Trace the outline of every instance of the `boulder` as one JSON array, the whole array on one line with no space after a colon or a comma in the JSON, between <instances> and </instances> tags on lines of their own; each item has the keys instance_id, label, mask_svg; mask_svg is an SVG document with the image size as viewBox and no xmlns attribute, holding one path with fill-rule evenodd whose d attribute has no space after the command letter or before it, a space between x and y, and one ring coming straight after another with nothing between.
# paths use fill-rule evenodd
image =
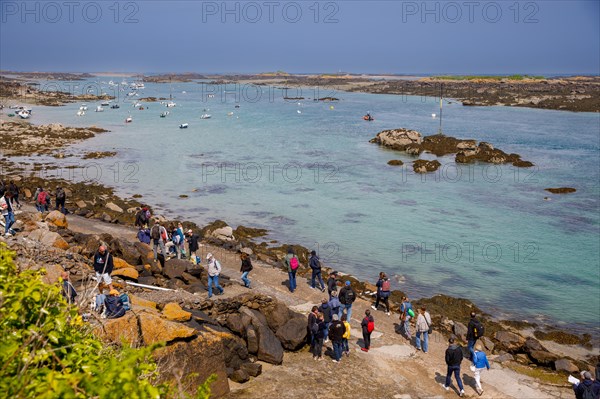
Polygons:
<instances>
[{"instance_id":1,"label":"boulder","mask_svg":"<svg viewBox=\"0 0 600 399\"><path fill-rule=\"evenodd\" d=\"M68 222L66 217L64 214L57 210L51 212L45 217L45 221L48 223L60 228L68 228Z\"/></svg>"},{"instance_id":2,"label":"boulder","mask_svg":"<svg viewBox=\"0 0 600 399\"><path fill-rule=\"evenodd\" d=\"M255 329L252 325L248 325L250 326L247 326L245 332L248 351L249 353L256 354L258 353L258 339L257 334Z\"/></svg>"},{"instance_id":3,"label":"boulder","mask_svg":"<svg viewBox=\"0 0 600 399\"><path fill-rule=\"evenodd\" d=\"M245 327L241 316L237 314L229 314L226 319L225 322L226 327L230 330L236 334L240 335L240 336L244 334L245 330Z\"/></svg>"},{"instance_id":4,"label":"boulder","mask_svg":"<svg viewBox=\"0 0 600 399\"><path fill-rule=\"evenodd\" d=\"M154 261L153 248L149 245L138 241L133 244L133 245L137 251L140 257L141 262L142 264L146 264L146 263L150 264Z\"/></svg>"},{"instance_id":5,"label":"boulder","mask_svg":"<svg viewBox=\"0 0 600 399\"><path fill-rule=\"evenodd\" d=\"M492 340L487 337L483 336L485 337L481 337L479 340L490 353L493 351L495 346Z\"/></svg>"},{"instance_id":6,"label":"boulder","mask_svg":"<svg viewBox=\"0 0 600 399\"><path fill-rule=\"evenodd\" d=\"M49 231L44 229L38 229L30 232L29 238L33 240L38 241L45 245L65 250L69 248L68 244L58 233Z\"/></svg>"},{"instance_id":7,"label":"boulder","mask_svg":"<svg viewBox=\"0 0 600 399\"><path fill-rule=\"evenodd\" d=\"M33 196L32 195L31 191L27 188L23 188L22 191L25 196L25 198L29 199Z\"/></svg>"},{"instance_id":8,"label":"boulder","mask_svg":"<svg viewBox=\"0 0 600 399\"><path fill-rule=\"evenodd\" d=\"M190 312L185 311L176 303L167 303L164 307L162 314L167 320L178 321L182 322L190 320L192 315Z\"/></svg>"},{"instance_id":9,"label":"boulder","mask_svg":"<svg viewBox=\"0 0 600 399\"><path fill-rule=\"evenodd\" d=\"M502 353L504 354L501 354L494 359L495 362L502 363L515 360L514 359L514 358L511 354L507 353Z\"/></svg>"},{"instance_id":10,"label":"boulder","mask_svg":"<svg viewBox=\"0 0 600 399\"><path fill-rule=\"evenodd\" d=\"M130 299L130 301L133 305L137 305L142 307L146 307L150 308L155 309L157 308L157 304L155 302L144 299L134 295L129 295Z\"/></svg>"},{"instance_id":11,"label":"boulder","mask_svg":"<svg viewBox=\"0 0 600 399\"><path fill-rule=\"evenodd\" d=\"M243 370L251 376L256 377L262 373L262 365L258 363L245 363L241 365L241 369Z\"/></svg>"},{"instance_id":12,"label":"boulder","mask_svg":"<svg viewBox=\"0 0 600 399\"><path fill-rule=\"evenodd\" d=\"M142 284L149 285L151 286L156 284L157 280L155 277L151 276L142 276L138 277L138 282Z\"/></svg>"},{"instance_id":13,"label":"boulder","mask_svg":"<svg viewBox=\"0 0 600 399\"><path fill-rule=\"evenodd\" d=\"M547 351L543 350L540 351L534 350L529 352L529 356L533 362L539 365L548 367L552 367L554 363L558 358L557 356Z\"/></svg>"},{"instance_id":14,"label":"boulder","mask_svg":"<svg viewBox=\"0 0 600 399\"><path fill-rule=\"evenodd\" d=\"M94 334L100 338L108 342L119 345L121 344L123 340L133 347L140 345L140 338L138 324L136 315L132 312L126 312L123 317L115 319L106 319L98 326L94 330Z\"/></svg>"},{"instance_id":15,"label":"boulder","mask_svg":"<svg viewBox=\"0 0 600 399\"><path fill-rule=\"evenodd\" d=\"M248 373L241 369L240 369L233 371L233 373L228 377L233 381L239 383L244 383L248 381L249 381L250 377Z\"/></svg>"},{"instance_id":16,"label":"boulder","mask_svg":"<svg viewBox=\"0 0 600 399\"><path fill-rule=\"evenodd\" d=\"M503 349L511 353L515 353L521 350L526 340L521 336L515 333L507 331L497 331L495 335L495 339L500 342L497 344Z\"/></svg>"},{"instance_id":17,"label":"boulder","mask_svg":"<svg viewBox=\"0 0 600 399\"><path fill-rule=\"evenodd\" d=\"M426 173L435 172L441 165L440 161L435 160L431 161L420 159L413 162L413 169L415 173L419 173L422 174Z\"/></svg>"},{"instance_id":18,"label":"boulder","mask_svg":"<svg viewBox=\"0 0 600 399\"><path fill-rule=\"evenodd\" d=\"M42 278L43 282L47 284L52 285L56 284L59 280L64 269L61 265L55 264L49 264L44 266L46 272Z\"/></svg>"},{"instance_id":19,"label":"boulder","mask_svg":"<svg viewBox=\"0 0 600 399\"><path fill-rule=\"evenodd\" d=\"M146 263L144 257L140 253L136 245L130 241L116 238L118 239L110 239L108 243L112 254L116 257L120 257L121 258L128 263L133 266L140 264Z\"/></svg>"},{"instance_id":20,"label":"boulder","mask_svg":"<svg viewBox=\"0 0 600 399\"><path fill-rule=\"evenodd\" d=\"M572 374L578 373L579 369L571 359L563 358L562 359L556 360L554 363L554 367L556 371L563 371Z\"/></svg>"},{"instance_id":21,"label":"boulder","mask_svg":"<svg viewBox=\"0 0 600 399\"><path fill-rule=\"evenodd\" d=\"M105 207L115 212L122 213L124 212L122 208L112 202L109 202L105 204Z\"/></svg>"},{"instance_id":22,"label":"boulder","mask_svg":"<svg viewBox=\"0 0 600 399\"><path fill-rule=\"evenodd\" d=\"M83 209L87 207L87 203L86 202L82 200L79 200L75 202L75 204L78 208Z\"/></svg>"},{"instance_id":23,"label":"boulder","mask_svg":"<svg viewBox=\"0 0 600 399\"><path fill-rule=\"evenodd\" d=\"M186 262L188 263L187 265L186 272L191 275L200 278L204 270L201 264L197 264L190 262Z\"/></svg>"},{"instance_id":24,"label":"boulder","mask_svg":"<svg viewBox=\"0 0 600 399\"><path fill-rule=\"evenodd\" d=\"M283 303L278 301L274 301L273 307L265 308L261 313L264 315L268 325L273 331L276 331L285 324L287 323L291 316L291 313L288 307Z\"/></svg>"},{"instance_id":25,"label":"boulder","mask_svg":"<svg viewBox=\"0 0 600 399\"><path fill-rule=\"evenodd\" d=\"M120 258L116 257L113 257L114 270L115 269L130 268L134 268L134 266L133 266L124 260Z\"/></svg>"},{"instance_id":26,"label":"boulder","mask_svg":"<svg viewBox=\"0 0 600 399\"><path fill-rule=\"evenodd\" d=\"M223 241L231 241L235 240L234 236L233 235L233 230L230 226L227 226L213 230L210 236L216 238Z\"/></svg>"},{"instance_id":27,"label":"boulder","mask_svg":"<svg viewBox=\"0 0 600 399\"><path fill-rule=\"evenodd\" d=\"M403 161L399 160L389 160L387 164L391 166L401 166L405 163Z\"/></svg>"},{"instance_id":28,"label":"boulder","mask_svg":"<svg viewBox=\"0 0 600 399\"><path fill-rule=\"evenodd\" d=\"M401 151L405 150L407 146L415 144L420 145L422 142L422 137L420 133L416 131L403 128L399 128L401 129L385 130L377 134L370 142Z\"/></svg>"},{"instance_id":29,"label":"boulder","mask_svg":"<svg viewBox=\"0 0 600 399\"><path fill-rule=\"evenodd\" d=\"M305 318L301 316L302 317L295 317L287 321L284 325L277 329L276 336L286 350L295 351L303 347L306 343L307 329L307 323Z\"/></svg>"},{"instance_id":30,"label":"boulder","mask_svg":"<svg viewBox=\"0 0 600 399\"><path fill-rule=\"evenodd\" d=\"M196 335L196 330L193 329L176 322L165 320L156 315L148 313L143 313L139 315L139 324L143 341L145 345L161 342L169 342L178 339L190 338Z\"/></svg>"},{"instance_id":31,"label":"boulder","mask_svg":"<svg viewBox=\"0 0 600 399\"><path fill-rule=\"evenodd\" d=\"M223 346L219 337L209 333L200 334L192 341L180 341L154 351L153 356L160 367L157 383L169 383L181 389L191 395L195 395L198 387L212 374L216 374L217 378L211 385L211 397L224 397L229 391L229 387L223 354Z\"/></svg>"},{"instance_id":32,"label":"boulder","mask_svg":"<svg viewBox=\"0 0 600 399\"><path fill-rule=\"evenodd\" d=\"M182 277L182 273L186 272L187 269L190 262L180 259L171 259L167 261L163 270L163 275L171 279Z\"/></svg>"},{"instance_id":33,"label":"boulder","mask_svg":"<svg viewBox=\"0 0 600 399\"><path fill-rule=\"evenodd\" d=\"M546 350L541 344L539 341L532 337L528 337L525 341L524 346L526 353L530 353L534 351L546 351Z\"/></svg>"},{"instance_id":34,"label":"boulder","mask_svg":"<svg viewBox=\"0 0 600 399\"><path fill-rule=\"evenodd\" d=\"M193 309L189 310L194 320L195 320L201 324L204 324L219 325L218 321L214 319L204 312L200 310L196 309Z\"/></svg>"},{"instance_id":35,"label":"boulder","mask_svg":"<svg viewBox=\"0 0 600 399\"><path fill-rule=\"evenodd\" d=\"M466 341L466 337L468 330L466 326L462 323L454 321L453 328L452 330L454 335L458 337L461 341Z\"/></svg>"},{"instance_id":36,"label":"boulder","mask_svg":"<svg viewBox=\"0 0 600 399\"><path fill-rule=\"evenodd\" d=\"M138 272L135 268L131 267L125 267L127 268L114 269L112 273L111 272L111 276L117 276L130 280L137 280L139 276Z\"/></svg>"}]
</instances>

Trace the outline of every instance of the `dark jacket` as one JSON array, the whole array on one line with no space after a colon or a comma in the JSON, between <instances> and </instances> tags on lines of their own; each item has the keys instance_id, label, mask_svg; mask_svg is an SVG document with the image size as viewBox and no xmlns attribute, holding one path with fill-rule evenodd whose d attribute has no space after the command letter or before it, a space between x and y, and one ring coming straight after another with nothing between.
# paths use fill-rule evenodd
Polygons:
<instances>
[{"instance_id":1,"label":"dark jacket","mask_svg":"<svg viewBox=\"0 0 600 399\"><path fill-rule=\"evenodd\" d=\"M119 297L110 295L106 297L104 304L106 308L106 314L109 319L119 318L125 315L125 310Z\"/></svg>"},{"instance_id":2,"label":"dark jacket","mask_svg":"<svg viewBox=\"0 0 600 399\"><path fill-rule=\"evenodd\" d=\"M328 293L331 294L331 292L336 291L337 291L337 281L335 277L331 277L331 275L327 281L327 285Z\"/></svg>"},{"instance_id":3,"label":"dark jacket","mask_svg":"<svg viewBox=\"0 0 600 399\"><path fill-rule=\"evenodd\" d=\"M95 271L98 273L106 273L111 274L113 270L114 266L113 261L113 257L107 250L104 255L100 254L98 250L94 256L94 262L93 266ZM106 263L106 268L104 267Z\"/></svg>"},{"instance_id":4,"label":"dark jacket","mask_svg":"<svg viewBox=\"0 0 600 399\"><path fill-rule=\"evenodd\" d=\"M137 226L141 227L147 224L146 213L142 208L136 215L135 226Z\"/></svg>"},{"instance_id":5,"label":"dark jacket","mask_svg":"<svg viewBox=\"0 0 600 399\"><path fill-rule=\"evenodd\" d=\"M327 325L324 321L317 321L317 325L318 327L317 332L315 336L316 339L324 339L325 337L325 333Z\"/></svg>"},{"instance_id":6,"label":"dark jacket","mask_svg":"<svg viewBox=\"0 0 600 399\"><path fill-rule=\"evenodd\" d=\"M309 334L315 335L318 331L318 325L317 321L318 321L316 313L310 312L308 316L308 322L307 326Z\"/></svg>"},{"instance_id":7,"label":"dark jacket","mask_svg":"<svg viewBox=\"0 0 600 399\"><path fill-rule=\"evenodd\" d=\"M346 330L344 325L342 321L338 320L332 322L329 328L329 337L331 341L342 341L345 330Z\"/></svg>"},{"instance_id":8,"label":"dark jacket","mask_svg":"<svg viewBox=\"0 0 600 399\"><path fill-rule=\"evenodd\" d=\"M14 196L18 195L20 190L19 191L18 185L17 187L14 183L10 183L8 187L8 192L12 194Z\"/></svg>"},{"instance_id":9,"label":"dark jacket","mask_svg":"<svg viewBox=\"0 0 600 399\"><path fill-rule=\"evenodd\" d=\"M240 272L242 272L242 273L251 271L253 267L252 265L249 257L247 257L243 260L242 260Z\"/></svg>"},{"instance_id":10,"label":"dark jacket","mask_svg":"<svg viewBox=\"0 0 600 399\"><path fill-rule=\"evenodd\" d=\"M309 264L310 268L314 270L312 271L320 271L321 269L321 265L320 260L318 256L315 255L310 257Z\"/></svg>"},{"instance_id":11,"label":"dark jacket","mask_svg":"<svg viewBox=\"0 0 600 399\"><path fill-rule=\"evenodd\" d=\"M352 288L351 286L344 286L340 291L338 297L341 303L347 305L351 305L356 299L356 294ZM348 294L348 292L352 292L354 294L352 298L353 299L347 298Z\"/></svg>"},{"instance_id":12,"label":"dark jacket","mask_svg":"<svg viewBox=\"0 0 600 399\"><path fill-rule=\"evenodd\" d=\"M582 380L579 384L573 385L573 389L575 394L576 399L584 399L584 393L586 390L590 390L594 398L599 398L600 392L600 385L591 380Z\"/></svg>"},{"instance_id":13,"label":"dark jacket","mask_svg":"<svg viewBox=\"0 0 600 399\"><path fill-rule=\"evenodd\" d=\"M327 302L319 307L319 312L323 313L324 317L324 321L327 323L331 322L333 313L332 314L332 309Z\"/></svg>"},{"instance_id":14,"label":"dark jacket","mask_svg":"<svg viewBox=\"0 0 600 399\"><path fill-rule=\"evenodd\" d=\"M472 317L469 321L467 328L467 334L466 336L467 340L476 340L477 336L475 332L476 326L478 326L480 323L477 319Z\"/></svg>"},{"instance_id":15,"label":"dark jacket","mask_svg":"<svg viewBox=\"0 0 600 399\"><path fill-rule=\"evenodd\" d=\"M189 244L189 250L190 252L194 252L198 250L199 248L199 242L200 238L198 234L193 234L187 238L187 240Z\"/></svg>"},{"instance_id":16,"label":"dark jacket","mask_svg":"<svg viewBox=\"0 0 600 399\"><path fill-rule=\"evenodd\" d=\"M460 366L463 359L462 349L459 345L453 344L446 349L445 356L445 361L448 366Z\"/></svg>"},{"instance_id":17,"label":"dark jacket","mask_svg":"<svg viewBox=\"0 0 600 399\"><path fill-rule=\"evenodd\" d=\"M371 315L367 317L365 316L361 322L361 325L363 333L369 334L368 329L368 323L371 322L369 321L374 322L374 319L372 315Z\"/></svg>"}]
</instances>

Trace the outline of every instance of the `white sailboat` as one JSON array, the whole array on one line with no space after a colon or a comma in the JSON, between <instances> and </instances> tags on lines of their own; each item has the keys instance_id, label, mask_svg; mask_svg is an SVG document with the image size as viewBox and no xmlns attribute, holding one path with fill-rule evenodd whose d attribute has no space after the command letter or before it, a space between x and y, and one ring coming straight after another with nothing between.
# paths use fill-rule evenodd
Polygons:
<instances>
[{"instance_id":1,"label":"white sailboat","mask_svg":"<svg viewBox=\"0 0 600 399\"><path fill-rule=\"evenodd\" d=\"M85 115L85 111L84 110L80 110L77 112L77 116L83 116Z\"/></svg>"},{"instance_id":2,"label":"white sailboat","mask_svg":"<svg viewBox=\"0 0 600 399\"><path fill-rule=\"evenodd\" d=\"M212 116L209 114L202 114L200 118L203 119L210 119Z\"/></svg>"},{"instance_id":3,"label":"white sailboat","mask_svg":"<svg viewBox=\"0 0 600 399\"><path fill-rule=\"evenodd\" d=\"M97 106L95 112L103 112L104 110L105 109L101 106Z\"/></svg>"}]
</instances>

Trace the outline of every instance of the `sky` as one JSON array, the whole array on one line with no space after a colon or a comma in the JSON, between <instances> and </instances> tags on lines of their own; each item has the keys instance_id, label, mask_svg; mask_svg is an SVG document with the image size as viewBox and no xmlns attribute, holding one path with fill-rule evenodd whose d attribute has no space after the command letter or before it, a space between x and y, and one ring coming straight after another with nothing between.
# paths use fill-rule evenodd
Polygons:
<instances>
[{"instance_id":1,"label":"sky","mask_svg":"<svg viewBox=\"0 0 600 399\"><path fill-rule=\"evenodd\" d=\"M80 1L74 0L14 1L0 0L0 69L24 71L119 72L151 73L157 72L254 73L280 70L293 73L328 72L419 74L600 74L600 1L348 1L175 1L153 0L129 1Z\"/></svg>"}]
</instances>

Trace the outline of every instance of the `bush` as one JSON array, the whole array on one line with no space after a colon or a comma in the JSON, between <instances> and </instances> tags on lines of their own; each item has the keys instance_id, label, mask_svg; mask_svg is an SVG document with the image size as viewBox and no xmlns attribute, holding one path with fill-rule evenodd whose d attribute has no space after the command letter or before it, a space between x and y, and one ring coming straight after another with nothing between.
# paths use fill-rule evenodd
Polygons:
<instances>
[{"instance_id":1,"label":"bush","mask_svg":"<svg viewBox=\"0 0 600 399\"><path fill-rule=\"evenodd\" d=\"M136 349L125 346L121 348L107 347L92 335L75 308L67 304L61 294L60 287L44 284L41 279L41 273L36 271L18 272L13 260L13 253L8 250L5 244L0 244L0 397L13 399L26 398L125 398L138 399L171 397L172 393L167 385L153 385L152 381L157 374L157 367L150 354L158 345ZM211 395L209 385L215 378L211 377L207 382L198 388L197 398L207 398Z\"/></svg>"}]
</instances>

